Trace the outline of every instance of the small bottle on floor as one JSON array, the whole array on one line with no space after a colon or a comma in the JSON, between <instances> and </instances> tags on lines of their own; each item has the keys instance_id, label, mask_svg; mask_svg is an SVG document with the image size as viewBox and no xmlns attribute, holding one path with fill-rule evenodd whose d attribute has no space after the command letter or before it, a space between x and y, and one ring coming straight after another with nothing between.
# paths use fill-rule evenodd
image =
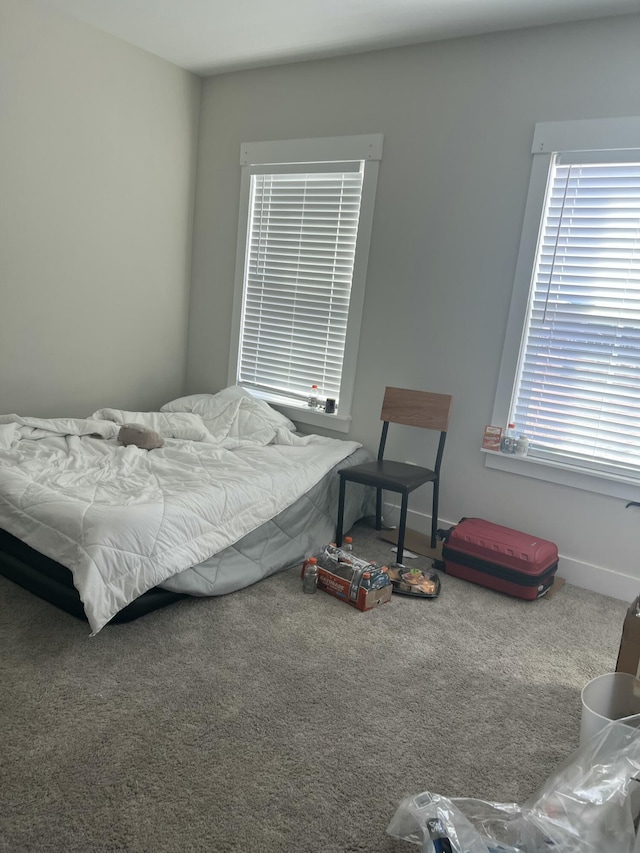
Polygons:
<instances>
[{"instance_id":1,"label":"small bottle on floor","mask_svg":"<svg viewBox=\"0 0 640 853\"><path fill-rule=\"evenodd\" d=\"M301 568L300 574L300 578L303 579L305 571L307 565L312 564L317 565L317 557L309 557L303 561Z\"/></svg>"},{"instance_id":2,"label":"small bottle on floor","mask_svg":"<svg viewBox=\"0 0 640 853\"><path fill-rule=\"evenodd\" d=\"M317 588L318 575L317 558L311 557L306 562L304 567L303 582L303 592L311 594L316 592Z\"/></svg>"}]
</instances>

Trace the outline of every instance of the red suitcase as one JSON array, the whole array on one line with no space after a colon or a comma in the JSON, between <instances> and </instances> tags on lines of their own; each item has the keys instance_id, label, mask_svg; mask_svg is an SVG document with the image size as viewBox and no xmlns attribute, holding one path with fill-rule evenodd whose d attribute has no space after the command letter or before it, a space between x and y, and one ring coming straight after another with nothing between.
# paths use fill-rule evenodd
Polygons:
<instances>
[{"instance_id":1,"label":"red suitcase","mask_svg":"<svg viewBox=\"0 0 640 853\"><path fill-rule=\"evenodd\" d=\"M460 523L444 534L443 554L444 562L443 569L446 573L522 599L534 600L544 594L553 583L558 564L558 547L549 541L477 518L463 518Z\"/></svg>"}]
</instances>

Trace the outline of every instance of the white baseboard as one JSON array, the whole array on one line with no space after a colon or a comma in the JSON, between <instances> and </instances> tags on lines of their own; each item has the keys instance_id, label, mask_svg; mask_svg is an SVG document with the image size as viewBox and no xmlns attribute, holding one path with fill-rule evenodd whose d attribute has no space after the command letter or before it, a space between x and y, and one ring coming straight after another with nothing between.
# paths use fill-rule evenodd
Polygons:
<instances>
[{"instance_id":1,"label":"white baseboard","mask_svg":"<svg viewBox=\"0 0 640 853\"><path fill-rule=\"evenodd\" d=\"M564 578L567 582L592 591L628 602L634 601L640 591L640 579L618 573L607 568L586 563L560 554L559 559L558 576ZM426 514L408 509L407 527L419 531L426 533L430 532L431 516ZM399 519L399 507L395 504L385 502L383 509L385 520L388 524L397 524ZM440 518L438 527L446 529L458 523L459 519L452 521Z\"/></svg>"},{"instance_id":2,"label":"white baseboard","mask_svg":"<svg viewBox=\"0 0 640 853\"><path fill-rule=\"evenodd\" d=\"M640 579L617 573L609 569L580 561L560 555L558 575L565 578L567 582L608 596L630 602L636 598L640 589Z\"/></svg>"}]
</instances>

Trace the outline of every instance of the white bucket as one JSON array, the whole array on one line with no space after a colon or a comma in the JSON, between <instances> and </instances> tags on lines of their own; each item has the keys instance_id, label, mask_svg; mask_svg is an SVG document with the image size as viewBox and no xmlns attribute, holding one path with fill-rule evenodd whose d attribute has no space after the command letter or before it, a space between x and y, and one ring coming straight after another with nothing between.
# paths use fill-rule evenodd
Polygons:
<instances>
[{"instance_id":1,"label":"white bucket","mask_svg":"<svg viewBox=\"0 0 640 853\"><path fill-rule=\"evenodd\" d=\"M595 678L586 684L581 693L582 703L582 714L580 736L580 746L600 732L605 725L613 720L622 720L640 713L640 680L633 675L626 673L608 673Z\"/></svg>"}]
</instances>

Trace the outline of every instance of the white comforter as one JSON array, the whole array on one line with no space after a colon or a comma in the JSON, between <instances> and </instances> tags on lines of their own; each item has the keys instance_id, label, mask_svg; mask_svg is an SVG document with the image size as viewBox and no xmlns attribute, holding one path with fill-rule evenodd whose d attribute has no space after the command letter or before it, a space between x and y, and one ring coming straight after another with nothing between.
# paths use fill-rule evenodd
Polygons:
<instances>
[{"instance_id":1,"label":"white comforter","mask_svg":"<svg viewBox=\"0 0 640 853\"><path fill-rule=\"evenodd\" d=\"M206 417L190 412L123 412L103 408L88 420L23 418L15 415L0 416L0 527L71 570L93 633L97 633L118 611L147 590L229 546L297 500L337 463L361 445L314 435L301 437L291 432L291 424L260 401L242 395L221 393ZM150 452L116 442L120 423L146 424L164 435L165 447Z\"/></svg>"}]
</instances>

